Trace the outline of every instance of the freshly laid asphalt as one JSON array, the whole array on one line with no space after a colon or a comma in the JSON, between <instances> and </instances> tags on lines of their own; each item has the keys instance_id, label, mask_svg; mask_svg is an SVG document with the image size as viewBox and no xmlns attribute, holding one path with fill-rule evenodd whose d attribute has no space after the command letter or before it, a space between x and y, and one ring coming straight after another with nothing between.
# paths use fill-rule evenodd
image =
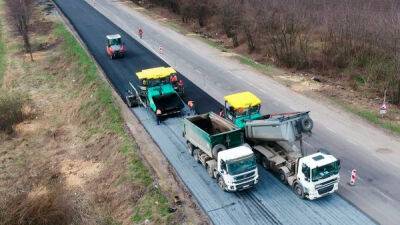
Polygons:
<instances>
[{"instance_id":1,"label":"freshly laid asphalt","mask_svg":"<svg viewBox=\"0 0 400 225\"><path fill-rule=\"evenodd\" d=\"M167 120L160 126L156 125L152 113L143 108L136 108L132 110L145 127L195 198L214 224L348 224L370 224L374 223L368 217L336 194L313 201L302 200L296 197L288 187L278 181L274 176L260 168L260 183L253 189L238 193L227 193L220 190L213 179L209 178L204 168L194 162L185 150L185 143L182 135L181 118L172 118ZM85 2L81 0L54 0L69 20L94 57L106 74L116 91L123 97L131 82L137 84L135 72L152 67L167 66L167 64ZM217 111L221 106L218 102L184 76L186 95L195 101L198 113ZM110 60L105 53L105 35L119 32L123 37L124 41L129 51L124 59Z\"/></svg>"}]
</instances>

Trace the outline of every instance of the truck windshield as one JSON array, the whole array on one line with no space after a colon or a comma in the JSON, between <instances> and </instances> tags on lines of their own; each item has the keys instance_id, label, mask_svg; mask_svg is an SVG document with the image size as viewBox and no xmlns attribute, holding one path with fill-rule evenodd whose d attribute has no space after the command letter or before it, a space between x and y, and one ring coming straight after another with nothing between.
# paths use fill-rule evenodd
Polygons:
<instances>
[{"instance_id":1,"label":"truck windshield","mask_svg":"<svg viewBox=\"0 0 400 225\"><path fill-rule=\"evenodd\" d=\"M251 115L256 114L254 113L259 113L260 108L259 104L258 106L255 106L251 107L238 110L236 110L236 116L251 117Z\"/></svg>"},{"instance_id":2,"label":"truck windshield","mask_svg":"<svg viewBox=\"0 0 400 225\"><path fill-rule=\"evenodd\" d=\"M319 167L312 169L312 181L318 181L318 180L326 178L330 176L335 175L339 173L340 165L339 161L335 161L335 162Z\"/></svg>"},{"instance_id":3,"label":"truck windshield","mask_svg":"<svg viewBox=\"0 0 400 225\"><path fill-rule=\"evenodd\" d=\"M227 161L227 163L228 173L231 175L235 175L243 173L248 171L253 170L256 168L256 164L255 159L253 155L249 156L247 156L243 158L240 159Z\"/></svg>"}]
</instances>

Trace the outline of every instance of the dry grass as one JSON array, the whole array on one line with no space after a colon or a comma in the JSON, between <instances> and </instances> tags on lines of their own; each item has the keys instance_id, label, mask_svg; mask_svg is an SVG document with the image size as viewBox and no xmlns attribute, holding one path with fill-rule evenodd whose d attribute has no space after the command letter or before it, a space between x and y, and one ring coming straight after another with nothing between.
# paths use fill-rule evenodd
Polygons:
<instances>
[{"instance_id":1,"label":"dry grass","mask_svg":"<svg viewBox=\"0 0 400 225\"><path fill-rule=\"evenodd\" d=\"M173 214L168 212L170 202L159 189L153 187L154 178L138 156L136 142L124 131L124 122L113 100L110 89L100 78L94 64L78 43L60 22L58 17L44 15L38 8L34 20L46 21L43 31L37 27L32 35L32 46L41 46L33 55L35 62L30 62L28 56L21 52L19 42L5 25L4 37L7 41L7 67L2 86L8 91L23 93L30 97L34 116L16 124L14 135L1 138L0 153L0 224L132 224L132 220L138 224L148 220L150 224L170 224L172 220L183 224L182 214L178 212Z\"/></svg>"},{"instance_id":2,"label":"dry grass","mask_svg":"<svg viewBox=\"0 0 400 225\"><path fill-rule=\"evenodd\" d=\"M28 193L24 193L11 197L5 204L8 206L4 209L2 217L6 219L1 224L8 225L33 225L31 224L40 225L53 225L55 224L60 225L81 224L89 222L91 221L85 218L88 215L82 215L83 210L78 208L81 206L76 202L76 196L69 192L64 190L63 186L59 185L57 187L53 187L49 190L46 188L39 188L38 190L34 190Z\"/></svg>"},{"instance_id":3,"label":"dry grass","mask_svg":"<svg viewBox=\"0 0 400 225\"><path fill-rule=\"evenodd\" d=\"M19 93L14 92L10 92L0 89L0 132L5 132L10 133L15 125L21 122L28 116L24 112L24 106L27 102L26 98L25 98Z\"/></svg>"}]
</instances>

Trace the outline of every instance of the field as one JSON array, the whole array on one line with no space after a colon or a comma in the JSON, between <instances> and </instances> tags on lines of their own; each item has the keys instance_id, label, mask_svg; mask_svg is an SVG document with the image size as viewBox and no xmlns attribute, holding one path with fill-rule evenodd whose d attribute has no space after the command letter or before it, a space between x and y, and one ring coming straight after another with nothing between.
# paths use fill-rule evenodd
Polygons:
<instances>
[{"instance_id":1,"label":"field","mask_svg":"<svg viewBox=\"0 0 400 225\"><path fill-rule=\"evenodd\" d=\"M128 131L119 108L108 84L100 78L100 73L90 57L65 26L50 2L45 2L34 8L33 19L34 25L30 34L34 61L24 52L20 39L11 27L5 4L0 1L0 85L0 95L7 98L21 92L21 107L22 117L12 126L12 130L0 131L0 224L143 224L162 224L201 223L200 217L194 207L181 207L187 201L177 202L179 188L176 181L164 180L171 178L159 177L157 171L144 162L138 150L149 145L151 139L140 140L139 144ZM163 183L172 183L176 187L174 191L166 190Z\"/></svg>"}]
</instances>

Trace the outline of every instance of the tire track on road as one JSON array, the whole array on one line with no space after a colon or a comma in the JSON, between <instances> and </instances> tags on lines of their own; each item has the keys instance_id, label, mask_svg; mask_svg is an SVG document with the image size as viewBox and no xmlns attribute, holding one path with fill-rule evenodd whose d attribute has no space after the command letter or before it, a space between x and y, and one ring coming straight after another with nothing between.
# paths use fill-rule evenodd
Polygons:
<instances>
[{"instance_id":1,"label":"tire track on road","mask_svg":"<svg viewBox=\"0 0 400 225\"><path fill-rule=\"evenodd\" d=\"M272 224L275 224L282 225L282 224L270 210L263 204L262 203L260 199L259 199L252 193L247 190L246 190L236 193L236 194L246 207L250 213L250 215L254 218L261 218L257 220L254 221L264 221L263 218ZM263 222L261 223L256 223L259 224L266 224Z\"/></svg>"}]
</instances>

